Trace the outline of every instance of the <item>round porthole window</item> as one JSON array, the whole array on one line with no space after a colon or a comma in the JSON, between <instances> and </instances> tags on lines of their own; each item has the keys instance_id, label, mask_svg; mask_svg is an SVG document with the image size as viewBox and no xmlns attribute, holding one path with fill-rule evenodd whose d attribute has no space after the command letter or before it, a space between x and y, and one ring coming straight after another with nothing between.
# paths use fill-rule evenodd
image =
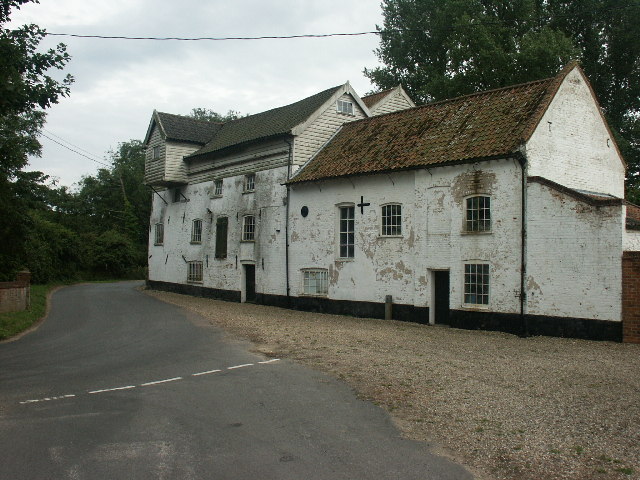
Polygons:
<instances>
[{"instance_id":1,"label":"round porthole window","mask_svg":"<svg viewBox=\"0 0 640 480\"><path fill-rule=\"evenodd\" d=\"M309 212L309 210L307 206L303 206L301 209L301 213L302 217L307 217Z\"/></svg>"}]
</instances>

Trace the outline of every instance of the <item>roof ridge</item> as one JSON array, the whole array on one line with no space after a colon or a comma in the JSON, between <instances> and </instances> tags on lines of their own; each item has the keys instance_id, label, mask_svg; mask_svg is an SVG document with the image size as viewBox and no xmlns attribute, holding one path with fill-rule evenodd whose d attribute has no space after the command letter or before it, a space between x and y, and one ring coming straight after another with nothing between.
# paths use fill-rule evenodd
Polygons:
<instances>
[{"instance_id":1,"label":"roof ridge","mask_svg":"<svg viewBox=\"0 0 640 480\"><path fill-rule=\"evenodd\" d=\"M210 120L203 119L199 119L192 117L188 115L177 114L166 112L161 112L156 110L156 113L160 115L168 115L185 119L197 122L201 122L205 123L222 125L227 122L221 122Z\"/></svg>"}]
</instances>

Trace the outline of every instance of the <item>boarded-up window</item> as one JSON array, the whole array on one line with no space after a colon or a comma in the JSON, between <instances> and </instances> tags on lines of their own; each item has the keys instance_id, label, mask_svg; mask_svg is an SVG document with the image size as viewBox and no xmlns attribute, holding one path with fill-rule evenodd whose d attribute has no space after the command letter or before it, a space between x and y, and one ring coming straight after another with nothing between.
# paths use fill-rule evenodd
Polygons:
<instances>
[{"instance_id":1,"label":"boarded-up window","mask_svg":"<svg viewBox=\"0 0 640 480\"><path fill-rule=\"evenodd\" d=\"M216 235L215 254L215 258L227 258L227 246L228 224L228 217L218 217L216 223Z\"/></svg>"}]
</instances>

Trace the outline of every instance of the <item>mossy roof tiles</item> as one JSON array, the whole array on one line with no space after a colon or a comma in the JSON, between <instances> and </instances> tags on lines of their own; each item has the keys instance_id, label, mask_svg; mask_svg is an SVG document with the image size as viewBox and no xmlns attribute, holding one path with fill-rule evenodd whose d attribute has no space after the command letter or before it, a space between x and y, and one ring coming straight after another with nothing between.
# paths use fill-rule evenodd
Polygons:
<instances>
[{"instance_id":1,"label":"mossy roof tiles","mask_svg":"<svg viewBox=\"0 0 640 480\"><path fill-rule=\"evenodd\" d=\"M190 117L160 112L156 112L158 119L165 134L168 140L180 141L199 144L203 145L212 139L216 132L221 129L223 123L212 122L204 120L198 120Z\"/></svg>"},{"instance_id":2,"label":"mossy roof tiles","mask_svg":"<svg viewBox=\"0 0 640 480\"><path fill-rule=\"evenodd\" d=\"M569 65L556 77L469 95L353 122L344 125L334 137L289 183L294 183L354 175L369 174L454 163L474 159L492 158L515 153L532 133L556 92L564 77L576 64Z\"/></svg>"}]
</instances>

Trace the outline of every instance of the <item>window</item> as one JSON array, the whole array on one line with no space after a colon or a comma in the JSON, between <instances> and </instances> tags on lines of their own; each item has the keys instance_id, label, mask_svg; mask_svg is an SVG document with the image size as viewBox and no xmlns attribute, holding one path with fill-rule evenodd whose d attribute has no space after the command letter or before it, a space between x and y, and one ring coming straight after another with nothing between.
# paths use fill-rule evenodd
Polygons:
<instances>
[{"instance_id":1,"label":"window","mask_svg":"<svg viewBox=\"0 0 640 480\"><path fill-rule=\"evenodd\" d=\"M228 217L218 217L216 223L216 231L215 258L226 258L227 254L227 244L228 222Z\"/></svg>"},{"instance_id":2,"label":"window","mask_svg":"<svg viewBox=\"0 0 640 480\"><path fill-rule=\"evenodd\" d=\"M242 241L255 241L255 216L244 216L243 218L243 222Z\"/></svg>"},{"instance_id":3,"label":"window","mask_svg":"<svg viewBox=\"0 0 640 480\"><path fill-rule=\"evenodd\" d=\"M468 232L487 232L491 231L490 198L487 196L475 196L466 199L466 219L465 230Z\"/></svg>"},{"instance_id":4,"label":"window","mask_svg":"<svg viewBox=\"0 0 640 480\"><path fill-rule=\"evenodd\" d=\"M180 188L175 188L173 191L173 202L176 203L182 201L183 197L182 192Z\"/></svg>"},{"instance_id":5,"label":"window","mask_svg":"<svg viewBox=\"0 0 640 480\"><path fill-rule=\"evenodd\" d=\"M163 244L164 232L164 225L161 223L159 223L155 225L155 242L154 240L155 245L161 245Z\"/></svg>"},{"instance_id":6,"label":"window","mask_svg":"<svg viewBox=\"0 0 640 480\"><path fill-rule=\"evenodd\" d=\"M342 258L354 258L354 244L355 234L354 230L355 224L354 218L355 208L354 206L339 207L340 216L339 227L339 233L340 237L339 239L340 249L339 256Z\"/></svg>"},{"instance_id":7,"label":"window","mask_svg":"<svg viewBox=\"0 0 640 480\"><path fill-rule=\"evenodd\" d=\"M202 237L202 220L200 219L195 219L192 223L191 239L191 243L201 243Z\"/></svg>"},{"instance_id":8,"label":"window","mask_svg":"<svg viewBox=\"0 0 640 480\"><path fill-rule=\"evenodd\" d=\"M354 115L353 104L353 103L349 101L339 100L337 102L337 112L340 113L350 115Z\"/></svg>"},{"instance_id":9,"label":"window","mask_svg":"<svg viewBox=\"0 0 640 480\"><path fill-rule=\"evenodd\" d=\"M402 235L402 222L401 205L395 204L382 206L382 236L398 236Z\"/></svg>"},{"instance_id":10,"label":"window","mask_svg":"<svg viewBox=\"0 0 640 480\"><path fill-rule=\"evenodd\" d=\"M328 291L328 271L325 269L311 269L307 270L303 270L303 293L306 295L327 295Z\"/></svg>"},{"instance_id":11,"label":"window","mask_svg":"<svg viewBox=\"0 0 640 480\"><path fill-rule=\"evenodd\" d=\"M152 159L155 160L159 159L160 157L160 146L154 146L152 150Z\"/></svg>"},{"instance_id":12,"label":"window","mask_svg":"<svg viewBox=\"0 0 640 480\"><path fill-rule=\"evenodd\" d=\"M249 174L245 176L244 191L245 192L253 192L255 189L255 174Z\"/></svg>"},{"instance_id":13,"label":"window","mask_svg":"<svg viewBox=\"0 0 640 480\"><path fill-rule=\"evenodd\" d=\"M223 186L223 180L221 179L216 179L214 182L214 195L217 196L222 196Z\"/></svg>"},{"instance_id":14,"label":"window","mask_svg":"<svg viewBox=\"0 0 640 480\"><path fill-rule=\"evenodd\" d=\"M464 304L481 305L489 305L489 264L481 264L465 264L464 283Z\"/></svg>"},{"instance_id":15,"label":"window","mask_svg":"<svg viewBox=\"0 0 640 480\"><path fill-rule=\"evenodd\" d=\"M202 282L203 276L203 265L202 261L189 261L188 264L188 275L187 282Z\"/></svg>"}]
</instances>

